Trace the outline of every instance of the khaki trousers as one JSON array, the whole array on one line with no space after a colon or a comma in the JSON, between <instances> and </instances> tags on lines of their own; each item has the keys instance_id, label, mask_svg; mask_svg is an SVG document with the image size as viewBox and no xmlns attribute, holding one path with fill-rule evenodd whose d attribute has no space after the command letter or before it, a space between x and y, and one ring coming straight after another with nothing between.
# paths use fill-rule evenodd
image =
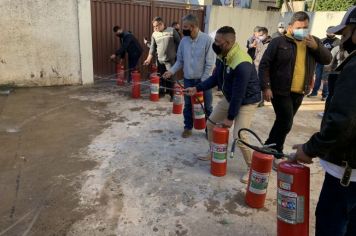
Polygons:
<instances>
[{"instance_id":1,"label":"khaki trousers","mask_svg":"<svg viewBox=\"0 0 356 236\"><path fill-rule=\"evenodd\" d=\"M242 105L239 110L238 114L234 120L233 137L235 140L238 136L238 131L242 128L249 128L253 117L257 108L258 103L253 104ZM215 106L212 113L209 117L212 121L218 123L222 123L225 118L227 118L228 111L229 107L229 103L224 96L220 102ZM239 144L238 145L242 153L247 166L250 167L252 158L252 153L251 149L243 145ZM212 143L212 136L214 125L208 119L207 123L208 137L209 142ZM241 137L243 141L248 142L248 137L243 132Z\"/></svg>"}]
</instances>

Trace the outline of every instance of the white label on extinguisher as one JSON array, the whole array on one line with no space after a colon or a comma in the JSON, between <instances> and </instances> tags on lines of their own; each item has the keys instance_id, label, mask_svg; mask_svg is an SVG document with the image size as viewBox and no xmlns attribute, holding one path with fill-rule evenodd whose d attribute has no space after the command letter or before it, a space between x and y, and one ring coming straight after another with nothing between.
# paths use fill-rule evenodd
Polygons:
<instances>
[{"instance_id":1,"label":"white label on extinguisher","mask_svg":"<svg viewBox=\"0 0 356 236\"><path fill-rule=\"evenodd\" d=\"M277 215L278 219L285 222L290 224L294 224L303 223L304 221L304 197L302 196L298 196L297 193L283 190L279 188L278 187L277 198Z\"/></svg>"},{"instance_id":2,"label":"white label on extinguisher","mask_svg":"<svg viewBox=\"0 0 356 236\"><path fill-rule=\"evenodd\" d=\"M150 90L151 94L158 94L159 92L159 84L155 83L152 83L150 86Z\"/></svg>"},{"instance_id":3,"label":"white label on extinguisher","mask_svg":"<svg viewBox=\"0 0 356 236\"><path fill-rule=\"evenodd\" d=\"M212 143L212 161L216 163L224 163L226 162L227 148L227 144L220 144Z\"/></svg>"},{"instance_id":4,"label":"white label on extinguisher","mask_svg":"<svg viewBox=\"0 0 356 236\"><path fill-rule=\"evenodd\" d=\"M249 191L256 194L266 194L267 192L268 183L269 179L269 173L260 173L253 170L252 170L251 174L250 179Z\"/></svg>"},{"instance_id":5,"label":"white label on extinguisher","mask_svg":"<svg viewBox=\"0 0 356 236\"><path fill-rule=\"evenodd\" d=\"M179 95L174 95L173 98L173 104L178 105L183 104L183 96Z\"/></svg>"},{"instance_id":6,"label":"white label on extinguisher","mask_svg":"<svg viewBox=\"0 0 356 236\"><path fill-rule=\"evenodd\" d=\"M193 111L194 109L194 119L201 119L205 118L205 114L203 109L201 105L199 104L194 104Z\"/></svg>"}]
</instances>

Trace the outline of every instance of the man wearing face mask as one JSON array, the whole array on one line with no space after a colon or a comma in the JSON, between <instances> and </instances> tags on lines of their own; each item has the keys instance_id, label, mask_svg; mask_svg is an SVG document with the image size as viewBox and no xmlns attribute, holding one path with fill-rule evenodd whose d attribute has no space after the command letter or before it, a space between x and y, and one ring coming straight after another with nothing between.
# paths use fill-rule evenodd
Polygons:
<instances>
[{"instance_id":1,"label":"man wearing face mask","mask_svg":"<svg viewBox=\"0 0 356 236\"><path fill-rule=\"evenodd\" d=\"M311 97L316 97L318 94L319 89L323 81L322 97L322 101L325 101L328 95L328 89L327 82L326 77L327 79L327 73L325 73L324 69L324 65L317 63L316 68L315 77L315 81L314 86L312 92L308 95L306 96ZM332 49L340 44L340 40L333 34L327 33L326 35L327 37L321 40L324 46L325 47L332 51ZM333 28L331 25L328 29Z\"/></svg>"},{"instance_id":2,"label":"man wearing face mask","mask_svg":"<svg viewBox=\"0 0 356 236\"><path fill-rule=\"evenodd\" d=\"M152 33L150 49L149 54L143 64L148 66L151 62L153 57L157 55L158 72L162 75L169 69L172 67L175 62L177 49L180 41L180 37L177 31L171 27L166 27L165 23L161 17L155 17L152 22L154 32ZM164 97L166 93L170 95L170 101L173 101L173 83L168 80L160 79L160 89L159 91L160 97Z\"/></svg>"},{"instance_id":3,"label":"man wearing face mask","mask_svg":"<svg viewBox=\"0 0 356 236\"><path fill-rule=\"evenodd\" d=\"M321 40L309 34L309 16L304 12L300 11L293 14L287 34L272 40L269 45L263 56L259 66L259 75L262 85L264 99L269 102L271 101L276 115L276 118L265 144L275 144L274 148L279 152L283 152L283 146L287 135L292 127L293 119L301 104L304 96L309 93L315 69L316 62L323 64L329 64L331 60L331 54L329 50L323 46ZM276 159L274 163L274 169L278 162Z\"/></svg>"},{"instance_id":4,"label":"man wearing face mask","mask_svg":"<svg viewBox=\"0 0 356 236\"><path fill-rule=\"evenodd\" d=\"M272 34L272 38L276 38L282 36L284 36L286 33L285 26L284 22L279 22L278 24L278 28L276 32Z\"/></svg>"},{"instance_id":5,"label":"man wearing face mask","mask_svg":"<svg viewBox=\"0 0 356 236\"><path fill-rule=\"evenodd\" d=\"M187 88L185 92L192 97L197 91L205 91L217 86L222 92L224 96L214 109L207 123L208 136L210 144L212 140L212 130L214 126L209 120L222 124L227 127L232 127L234 124L233 137L237 138L239 129L244 128L249 128L253 117L257 108L257 104L261 101L261 88L259 79L251 58L236 42L236 34L234 28L225 25L216 32L215 41L213 45L213 49L216 53L218 57L215 71L211 77L194 87ZM252 155L251 150L244 145L238 144L248 168L250 167ZM240 181L247 184L248 178L248 169L241 177ZM242 139L248 143L248 138L243 134ZM208 156L210 159L211 155L209 152Z\"/></svg>"},{"instance_id":6,"label":"man wearing face mask","mask_svg":"<svg viewBox=\"0 0 356 236\"><path fill-rule=\"evenodd\" d=\"M170 78L179 70L183 67L184 79L184 87L191 87L196 85L210 77L215 63L215 54L212 48L213 39L209 35L200 31L198 19L195 15L189 14L183 18L183 34L184 36L178 48L177 56L177 60L173 67L169 69L163 76L166 78ZM191 136L193 125L192 109L191 98L188 96L184 96L185 101L183 114L184 116L184 130L181 137L185 138ZM212 91L208 90L204 92L204 99L205 111L208 116L212 113Z\"/></svg>"},{"instance_id":7,"label":"man wearing face mask","mask_svg":"<svg viewBox=\"0 0 356 236\"><path fill-rule=\"evenodd\" d=\"M143 50L138 41L133 35L133 34L126 32L124 32L122 28L118 26L114 26L113 28L113 32L114 32L116 36L120 38L121 46L116 52L116 53L111 55L110 58L112 60L116 58L116 57L120 57L120 62L125 56L126 51L128 55L128 64L130 71L134 70L136 67L140 57L141 57ZM131 81L131 74L130 72L128 78L127 82L130 83Z\"/></svg>"},{"instance_id":8,"label":"man wearing face mask","mask_svg":"<svg viewBox=\"0 0 356 236\"><path fill-rule=\"evenodd\" d=\"M313 162L312 159L316 157L320 157L320 163L326 173L315 214L316 218L315 236L340 236L345 235L350 236L356 235L356 136L356 49L356 6L352 6L346 13L340 25L328 30L329 33L342 35L341 42L342 48L351 54L337 67L336 71L340 72L330 104L325 112L320 130L311 137L308 142L302 145L295 145L297 161L309 164Z\"/></svg>"}]
</instances>

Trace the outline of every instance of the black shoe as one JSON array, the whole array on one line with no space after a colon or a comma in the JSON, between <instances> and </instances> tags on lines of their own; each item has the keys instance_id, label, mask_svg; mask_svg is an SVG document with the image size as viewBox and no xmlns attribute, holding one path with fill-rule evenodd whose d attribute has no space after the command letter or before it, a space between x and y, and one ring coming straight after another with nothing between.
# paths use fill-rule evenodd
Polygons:
<instances>
[{"instance_id":1,"label":"black shoe","mask_svg":"<svg viewBox=\"0 0 356 236\"><path fill-rule=\"evenodd\" d=\"M171 95L170 100L170 102L173 102L173 97Z\"/></svg>"}]
</instances>

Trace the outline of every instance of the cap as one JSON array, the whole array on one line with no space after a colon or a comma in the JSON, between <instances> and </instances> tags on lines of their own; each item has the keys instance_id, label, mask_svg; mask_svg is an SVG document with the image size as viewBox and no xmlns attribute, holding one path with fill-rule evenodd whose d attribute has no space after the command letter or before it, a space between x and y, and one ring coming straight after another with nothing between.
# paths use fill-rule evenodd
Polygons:
<instances>
[{"instance_id":1,"label":"cap","mask_svg":"<svg viewBox=\"0 0 356 236\"><path fill-rule=\"evenodd\" d=\"M348 9L348 10L345 14L340 24L332 28L327 30L327 33L341 35L343 30L347 25L352 24L356 24L356 6L352 6L352 7Z\"/></svg>"},{"instance_id":2,"label":"cap","mask_svg":"<svg viewBox=\"0 0 356 236\"><path fill-rule=\"evenodd\" d=\"M278 24L278 28L285 28L285 26L284 22L279 22Z\"/></svg>"}]
</instances>

